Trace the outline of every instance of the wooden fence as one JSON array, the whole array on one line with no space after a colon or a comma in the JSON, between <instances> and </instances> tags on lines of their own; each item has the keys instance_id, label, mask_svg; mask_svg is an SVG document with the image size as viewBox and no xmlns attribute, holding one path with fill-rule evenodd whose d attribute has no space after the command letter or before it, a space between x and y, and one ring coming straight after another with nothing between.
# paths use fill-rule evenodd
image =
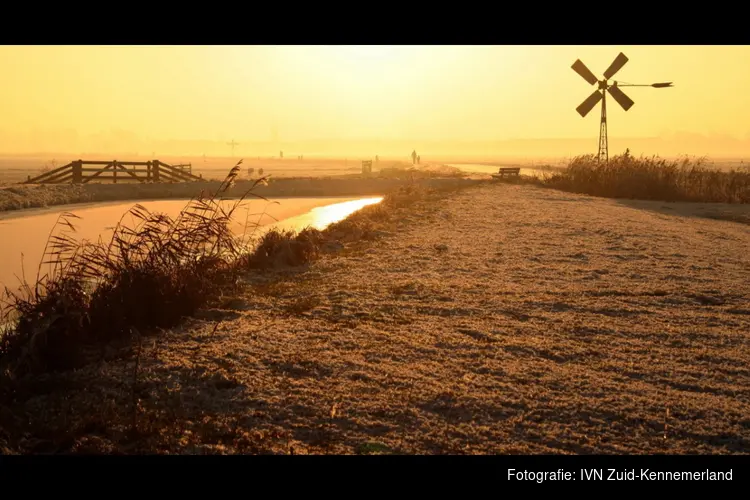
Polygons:
<instances>
[{"instance_id":1,"label":"wooden fence","mask_svg":"<svg viewBox=\"0 0 750 500\"><path fill-rule=\"evenodd\" d=\"M178 169L180 169L185 172L192 173L192 166L191 162L186 164L176 164L171 166Z\"/></svg>"},{"instance_id":2,"label":"wooden fence","mask_svg":"<svg viewBox=\"0 0 750 500\"><path fill-rule=\"evenodd\" d=\"M182 182L199 181L203 179L192 174L191 164L177 165L169 165L157 160L143 162L121 161L88 161L79 159L61 167L56 168L33 178L29 176L22 184L60 184L64 183L85 184L93 180L118 182L118 173L120 182Z\"/></svg>"}]
</instances>

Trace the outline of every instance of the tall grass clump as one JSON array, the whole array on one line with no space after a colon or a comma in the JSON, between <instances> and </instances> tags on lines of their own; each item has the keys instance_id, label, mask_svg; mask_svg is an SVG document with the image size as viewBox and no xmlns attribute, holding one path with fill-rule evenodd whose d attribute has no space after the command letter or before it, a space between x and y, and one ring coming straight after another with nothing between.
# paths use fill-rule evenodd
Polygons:
<instances>
[{"instance_id":1,"label":"tall grass clump","mask_svg":"<svg viewBox=\"0 0 750 500\"><path fill-rule=\"evenodd\" d=\"M238 266L252 269L263 269L300 266L311 262L317 258L320 252L320 248L323 237L322 232L314 228L308 227L299 232L288 230L280 230L274 229L265 233L262 237L252 253L243 256Z\"/></svg>"},{"instance_id":2,"label":"tall grass clump","mask_svg":"<svg viewBox=\"0 0 750 500\"><path fill-rule=\"evenodd\" d=\"M222 196L235 182L240 170L241 160L230 171L214 194L203 193L189 201L176 218L152 212L137 204L117 223L110 241L75 241L75 215L68 213L61 214L50 236L33 285L29 285L24 277L20 290L5 289L3 317L6 332L0 332L0 372L16 375L25 373L73 368L83 363L90 348L118 338L126 338L134 333L173 326L235 282L237 260L243 253L242 239L235 236L231 230L232 216L248 195L264 198L251 192L255 186L266 182L262 177L236 200L226 205ZM42 275L45 265L49 271Z\"/></svg>"},{"instance_id":3,"label":"tall grass clump","mask_svg":"<svg viewBox=\"0 0 750 500\"><path fill-rule=\"evenodd\" d=\"M608 162L599 162L593 154L575 157L563 172L540 179L542 185L568 191L604 197L672 201L735 203L750 203L750 172L742 170L721 171L708 167L704 159L695 159L668 160L657 157L646 157L634 158L628 149L624 154L612 157Z\"/></svg>"}]
</instances>

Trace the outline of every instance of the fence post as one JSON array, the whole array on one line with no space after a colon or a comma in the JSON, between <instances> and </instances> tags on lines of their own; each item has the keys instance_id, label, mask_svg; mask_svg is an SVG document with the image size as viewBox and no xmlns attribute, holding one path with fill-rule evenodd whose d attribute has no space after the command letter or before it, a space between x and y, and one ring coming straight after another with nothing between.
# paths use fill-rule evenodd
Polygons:
<instances>
[{"instance_id":1,"label":"fence post","mask_svg":"<svg viewBox=\"0 0 750 500\"><path fill-rule=\"evenodd\" d=\"M118 163L116 159L112 164L114 166L112 167L113 173L113 183L116 184L117 182L117 177Z\"/></svg>"},{"instance_id":2,"label":"fence post","mask_svg":"<svg viewBox=\"0 0 750 500\"><path fill-rule=\"evenodd\" d=\"M153 165L152 170L152 175L153 179L156 183L160 181L160 164L159 160L153 160L152 165Z\"/></svg>"},{"instance_id":3,"label":"fence post","mask_svg":"<svg viewBox=\"0 0 750 500\"><path fill-rule=\"evenodd\" d=\"M82 162L81 158L79 160L72 162L72 180L73 184L78 184L82 183Z\"/></svg>"}]
</instances>

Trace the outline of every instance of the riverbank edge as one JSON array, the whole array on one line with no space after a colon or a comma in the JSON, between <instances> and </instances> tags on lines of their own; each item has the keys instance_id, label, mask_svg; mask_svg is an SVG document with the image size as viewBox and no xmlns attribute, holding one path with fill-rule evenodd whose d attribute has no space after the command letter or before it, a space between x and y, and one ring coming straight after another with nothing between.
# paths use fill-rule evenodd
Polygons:
<instances>
[{"instance_id":1,"label":"riverbank edge","mask_svg":"<svg viewBox=\"0 0 750 500\"><path fill-rule=\"evenodd\" d=\"M27 209L69 205L73 204L170 199L191 199L202 193L216 192L221 185L221 181L212 181L183 183L121 184L48 185L14 185L0 188L0 213ZM400 187L414 183L428 188L462 179L469 180L468 176L450 175L437 175L427 172L403 173L398 177L322 177L269 179L267 184L257 185L252 192L265 197L323 197L356 196L381 196ZM223 195L227 198L236 198L249 189L256 179L239 180Z\"/></svg>"}]
</instances>

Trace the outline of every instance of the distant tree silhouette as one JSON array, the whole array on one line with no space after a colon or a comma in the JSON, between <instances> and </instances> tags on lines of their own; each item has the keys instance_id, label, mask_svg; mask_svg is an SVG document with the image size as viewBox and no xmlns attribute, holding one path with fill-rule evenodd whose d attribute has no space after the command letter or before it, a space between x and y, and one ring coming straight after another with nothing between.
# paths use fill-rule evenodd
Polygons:
<instances>
[{"instance_id":1,"label":"distant tree silhouette","mask_svg":"<svg viewBox=\"0 0 750 500\"><path fill-rule=\"evenodd\" d=\"M248 174L250 177L254 173L255 169L251 167L249 168L248 169Z\"/></svg>"},{"instance_id":2,"label":"distant tree silhouette","mask_svg":"<svg viewBox=\"0 0 750 500\"><path fill-rule=\"evenodd\" d=\"M264 170L265 169L261 168L258 170L259 176L261 176L262 178L263 174Z\"/></svg>"}]
</instances>

